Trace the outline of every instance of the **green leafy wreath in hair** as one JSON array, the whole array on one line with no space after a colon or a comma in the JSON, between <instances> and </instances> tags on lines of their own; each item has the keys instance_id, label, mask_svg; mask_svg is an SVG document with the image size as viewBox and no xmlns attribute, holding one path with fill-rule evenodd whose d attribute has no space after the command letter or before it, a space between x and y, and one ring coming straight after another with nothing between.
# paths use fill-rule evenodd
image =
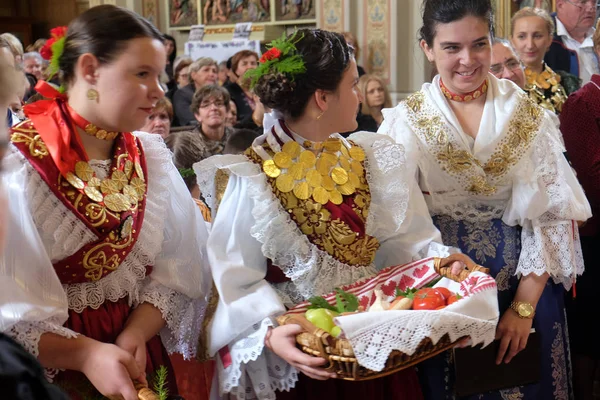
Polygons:
<instances>
[{"instance_id":1,"label":"green leafy wreath in hair","mask_svg":"<svg viewBox=\"0 0 600 400\"><path fill-rule=\"evenodd\" d=\"M50 61L47 71L48 76L48 80L52 79L60 70L59 62L64 50L67 31L67 26L59 26L50 30L51 37L40 50L40 55L46 60ZM62 84L59 89L60 93L64 93L65 89Z\"/></svg>"},{"instance_id":2,"label":"green leafy wreath in hair","mask_svg":"<svg viewBox=\"0 0 600 400\"><path fill-rule=\"evenodd\" d=\"M266 46L270 49L262 55L259 61L259 65L255 69L249 70L245 73L244 78L251 78L250 87L253 88L261 77L269 74L276 73L283 74L293 81L296 75L306 72L306 67L302 57L297 51L295 44L303 38L303 35L298 37L298 33L294 32L289 38L284 34L278 39L276 39Z\"/></svg>"}]
</instances>

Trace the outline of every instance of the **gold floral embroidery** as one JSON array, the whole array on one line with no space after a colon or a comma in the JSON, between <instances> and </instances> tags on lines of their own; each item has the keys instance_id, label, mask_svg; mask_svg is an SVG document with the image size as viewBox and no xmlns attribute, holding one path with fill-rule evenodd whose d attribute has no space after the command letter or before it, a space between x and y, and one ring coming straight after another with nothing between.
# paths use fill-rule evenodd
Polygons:
<instances>
[{"instance_id":1,"label":"gold floral embroidery","mask_svg":"<svg viewBox=\"0 0 600 400\"><path fill-rule=\"evenodd\" d=\"M351 265L370 265L373 261L380 242L375 238L367 235L360 236L355 232L344 222L338 219L331 220L331 214L325 206L311 198L301 199L292 191L284 192L278 189L277 178L267 177L274 195L279 199L282 205L288 212L293 221L297 224L302 233L306 235L312 243L341 262ZM364 168L361 162L361 172L356 190L351 196L354 200L353 209L364 222L367 217L371 199L368 185L365 177ZM248 149L245 154L258 165L262 165L263 161L252 149ZM264 150L271 151L266 145Z\"/></svg>"},{"instance_id":2,"label":"gold floral embroidery","mask_svg":"<svg viewBox=\"0 0 600 400\"><path fill-rule=\"evenodd\" d=\"M404 103L408 111L409 122L417 135L425 143L428 150L435 158L443 170L456 179L466 191L476 195L490 196L497 191L496 185L521 158L533 141L536 136L543 119L543 110L525 96L521 97L513 117L509 122L507 133L498 144L487 163L483 164L473 156L471 152L466 150L460 150L461 146L453 136L451 131L444 121L440 111L426 101L424 94L419 92L410 96Z\"/></svg>"},{"instance_id":3,"label":"gold floral embroidery","mask_svg":"<svg viewBox=\"0 0 600 400\"><path fill-rule=\"evenodd\" d=\"M525 88L532 100L544 108L556 113L560 113L563 105L568 96L564 88L561 84L561 77L546 65L542 73L537 73L526 67L525 72L527 82Z\"/></svg>"},{"instance_id":4,"label":"gold floral embroidery","mask_svg":"<svg viewBox=\"0 0 600 400\"><path fill-rule=\"evenodd\" d=\"M487 261L487 257L496 258L496 249L500 244L500 234L497 228L493 225L493 221L485 221L478 224L465 224L466 234L464 240L468 252L475 251L477 261L483 264Z\"/></svg>"},{"instance_id":5,"label":"gold floral embroidery","mask_svg":"<svg viewBox=\"0 0 600 400\"><path fill-rule=\"evenodd\" d=\"M45 143L44 143L39 134L34 130L20 128L21 124L13 128L13 133L11 136L11 141L14 143L24 143L28 148L30 153L33 157L42 158L49 155L49 153Z\"/></svg>"},{"instance_id":6,"label":"gold floral embroidery","mask_svg":"<svg viewBox=\"0 0 600 400\"><path fill-rule=\"evenodd\" d=\"M525 398L525 395L521 392L521 388L519 387L514 387L516 388L506 389L500 390L500 394L503 400L521 400Z\"/></svg>"},{"instance_id":7,"label":"gold floral embroidery","mask_svg":"<svg viewBox=\"0 0 600 400\"><path fill-rule=\"evenodd\" d=\"M82 262L86 271L84 276L91 281L99 281L104 275L117 269L121 263L121 257L115 251L127 248L130 244L132 239L132 230L130 230L127 239L122 243L117 245L118 239L113 231L109 234L110 240L99 244L95 246L88 252L85 255ZM116 253L107 258L107 256L103 249L104 247L108 247Z\"/></svg>"}]
</instances>

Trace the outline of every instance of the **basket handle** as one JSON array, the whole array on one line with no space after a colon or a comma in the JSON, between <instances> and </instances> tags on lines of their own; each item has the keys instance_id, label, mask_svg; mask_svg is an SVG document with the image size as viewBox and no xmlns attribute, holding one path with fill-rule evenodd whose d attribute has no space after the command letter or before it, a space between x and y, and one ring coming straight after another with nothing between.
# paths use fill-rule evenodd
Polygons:
<instances>
[{"instance_id":1,"label":"basket handle","mask_svg":"<svg viewBox=\"0 0 600 400\"><path fill-rule=\"evenodd\" d=\"M306 319L303 315L288 315L290 314L277 317L278 325L295 324L300 325L304 331L317 337L318 338L317 342L319 354L319 357L329 360L326 352L324 346L324 344L329 342L330 337L329 333L317 327Z\"/></svg>"},{"instance_id":2,"label":"basket handle","mask_svg":"<svg viewBox=\"0 0 600 400\"><path fill-rule=\"evenodd\" d=\"M434 268L437 273L442 276L457 282L461 282L468 277L471 272L477 271L489 274L489 269L478 265L466 255L461 253L456 253L444 258L434 257ZM458 275L452 274L452 270L450 264L456 261L462 262L466 268L462 270Z\"/></svg>"}]
</instances>

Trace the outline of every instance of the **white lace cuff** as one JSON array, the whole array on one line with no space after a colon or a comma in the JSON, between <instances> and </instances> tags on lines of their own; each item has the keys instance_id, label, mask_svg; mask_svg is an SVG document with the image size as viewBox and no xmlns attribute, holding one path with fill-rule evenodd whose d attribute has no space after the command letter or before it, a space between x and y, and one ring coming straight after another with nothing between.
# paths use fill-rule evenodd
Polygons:
<instances>
[{"instance_id":1,"label":"white lace cuff","mask_svg":"<svg viewBox=\"0 0 600 400\"><path fill-rule=\"evenodd\" d=\"M148 283L144 288L140 296L140 303L147 302L159 309L166 323L166 327L160 332L161 339L165 347L169 353L179 353L183 355L185 359L190 359L196 356L198 348L198 334L202 331L201 327L206 308L206 301L200 298L196 299L192 299L153 280L147 278Z\"/></svg>"},{"instance_id":2,"label":"white lace cuff","mask_svg":"<svg viewBox=\"0 0 600 400\"><path fill-rule=\"evenodd\" d=\"M266 400L272 400L276 399L275 390L288 391L295 386L298 379L297 372L293 367L268 349L264 348L264 340L269 328L275 325L271 318L266 318L261 322L257 323L245 332L229 346L229 353L231 357L231 365L224 367L221 357L217 356L217 366L219 381L219 391L221 396L228 393L239 400L253 399Z\"/></svg>"},{"instance_id":3,"label":"white lace cuff","mask_svg":"<svg viewBox=\"0 0 600 400\"><path fill-rule=\"evenodd\" d=\"M555 283L564 285L566 291L571 288L575 276L583 273L584 266L578 230L572 221L568 221L551 225L541 226L535 226L531 229L523 228L522 233L522 248L516 272L519 276L533 273L539 276L547 272Z\"/></svg>"},{"instance_id":4,"label":"white lace cuff","mask_svg":"<svg viewBox=\"0 0 600 400\"><path fill-rule=\"evenodd\" d=\"M75 338L79 335L70 329L63 327L54 317L47 320L34 322L22 321L17 323L6 333L22 346L28 352L37 358L39 355L39 342L43 333L51 333L68 338ZM45 377L51 382L60 370L55 369L45 368Z\"/></svg>"}]
</instances>

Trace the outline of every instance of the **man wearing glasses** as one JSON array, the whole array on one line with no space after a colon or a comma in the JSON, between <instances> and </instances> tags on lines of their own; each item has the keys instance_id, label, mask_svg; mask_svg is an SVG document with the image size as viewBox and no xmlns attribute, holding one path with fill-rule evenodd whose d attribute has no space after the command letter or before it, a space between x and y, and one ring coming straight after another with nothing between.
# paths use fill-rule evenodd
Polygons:
<instances>
[{"instance_id":1,"label":"man wearing glasses","mask_svg":"<svg viewBox=\"0 0 600 400\"><path fill-rule=\"evenodd\" d=\"M596 19L596 0L556 0L557 13L553 14L556 28L552 45L545 57L546 62L554 71L565 71L579 77L584 84L590 81L592 75L600 73L598 65L598 60L594 52L592 37L595 31L594 27Z\"/></svg>"}]
</instances>

